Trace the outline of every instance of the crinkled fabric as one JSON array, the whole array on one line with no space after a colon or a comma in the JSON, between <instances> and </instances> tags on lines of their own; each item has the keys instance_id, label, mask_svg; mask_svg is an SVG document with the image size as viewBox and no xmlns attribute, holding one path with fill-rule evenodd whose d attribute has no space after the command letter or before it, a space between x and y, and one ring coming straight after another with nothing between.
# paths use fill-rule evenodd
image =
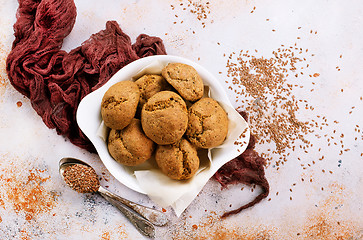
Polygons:
<instances>
[{"instance_id":1,"label":"crinkled fabric","mask_svg":"<svg viewBox=\"0 0 363 240\"><path fill-rule=\"evenodd\" d=\"M141 34L132 45L130 38L123 32L115 21L106 22L106 29L93 35L79 47L67 53L61 49L64 38L70 33L74 25L76 17L76 8L73 0L20 0L17 15L17 20L14 25L15 39L10 53L7 59L6 68L11 84L21 93L30 99L32 106L49 128L55 128L58 134L68 137L72 143L94 153L94 147L87 138L80 130L76 121L76 113L79 102L88 94L102 86L116 72L129 63L140 58L153 55L166 54L162 39ZM213 177L225 188L229 185L239 183L260 185L264 191L255 200L235 210L225 213L223 217L238 213L242 210L252 206L259 202L269 194L269 185L265 177L264 168L265 161L254 149L254 138L252 137L246 152L224 165ZM244 113L240 113L245 117L248 116Z\"/></svg>"},{"instance_id":2,"label":"crinkled fabric","mask_svg":"<svg viewBox=\"0 0 363 240\"><path fill-rule=\"evenodd\" d=\"M255 139L252 134L247 148L241 155L230 161L224 165L215 173L214 178L216 180L222 185L222 188L227 188L229 185L236 184L259 185L262 189L262 192L252 201L234 210L226 212L222 216L222 218L241 212L243 210L253 206L258 203L269 195L269 184L266 178L264 169L266 162L265 158L260 157L258 153L254 150L255 144ZM239 113L248 121L247 113L243 112Z\"/></svg>"},{"instance_id":3,"label":"crinkled fabric","mask_svg":"<svg viewBox=\"0 0 363 240\"><path fill-rule=\"evenodd\" d=\"M88 139L80 130L76 122L76 113L79 102L89 93L101 87L117 71L129 63L140 58L153 55L166 54L162 39L142 34L137 38L136 43L132 44L129 36L124 33L115 21L108 21L105 29L93 35L79 47L67 53L61 49L64 38L70 33L74 25L76 17L76 8L73 0L20 0L17 15L17 20L14 25L15 39L10 53L7 58L6 67L10 82L18 91L30 99L32 106L49 128L55 128L58 134L68 137L73 144L92 152L96 151Z\"/></svg>"}]
</instances>

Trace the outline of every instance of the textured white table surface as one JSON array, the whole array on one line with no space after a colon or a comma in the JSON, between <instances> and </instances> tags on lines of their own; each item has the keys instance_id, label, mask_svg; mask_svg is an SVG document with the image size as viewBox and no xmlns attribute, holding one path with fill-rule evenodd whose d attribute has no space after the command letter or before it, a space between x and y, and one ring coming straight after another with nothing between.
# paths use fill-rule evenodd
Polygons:
<instances>
[{"instance_id":1,"label":"textured white table surface","mask_svg":"<svg viewBox=\"0 0 363 240\"><path fill-rule=\"evenodd\" d=\"M363 141L362 137L363 125L363 43L363 2L359 0L344 1L332 0L285 1L281 0L269 1L217 1L203 2L182 0L86 1L76 0L78 15L74 30L65 40L63 48L68 51L78 46L92 34L104 29L107 20L116 20L133 41L141 33L162 37L168 53L185 57L198 62L218 77L226 88L232 102L236 99L233 90L228 90L230 79L227 75L226 63L230 54L248 50L257 57L271 58L278 48L291 46L304 50L305 64L309 64L297 78L302 89L294 89L294 95L299 99L305 99L314 110L300 110L297 118L302 121L324 121L330 125L305 136L313 145L307 152L297 147L287 158L284 165L276 166L279 156L273 154L266 172L271 188L271 194L259 204L236 215L223 220L219 219L220 214L229 209L235 208L253 199L260 190L252 191L249 187L235 186L223 191L219 185L211 179L198 196L178 219L170 208L164 209L171 220L169 226L157 228L155 239L363 239ZM62 182L58 174L58 161L65 156L77 157L90 163L102 177L101 183L113 192L147 206L155 206L148 197L134 192L116 181L103 165L97 155L87 153L46 127L32 108L30 102L13 88L6 75L5 62L14 38L12 29L18 3L14 0L0 0L0 199L0 239L144 239L127 220L123 215L97 195L82 195L71 190ZM260 153L266 153L274 144L259 144L256 149ZM197 19L202 8L209 12L205 18ZM291 72L291 81L298 81ZM191 3L200 3L199 8Z\"/></svg>"}]
</instances>

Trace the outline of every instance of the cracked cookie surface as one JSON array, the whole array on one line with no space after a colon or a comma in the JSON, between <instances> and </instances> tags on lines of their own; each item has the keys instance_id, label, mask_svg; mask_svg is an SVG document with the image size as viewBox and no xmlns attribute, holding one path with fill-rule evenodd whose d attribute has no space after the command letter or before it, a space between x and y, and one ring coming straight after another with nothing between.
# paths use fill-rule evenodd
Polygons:
<instances>
[{"instance_id":1,"label":"cracked cookie surface","mask_svg":"<svg viewBox=\"0 0 363 240\"><path fill-rule=\"evenodd\" d=\"M140 120L134 118L128 126L121 130L111 129L108 139L108 149L111 156L118 162L125 165L130 166L135 166L140 164L144 162L149 159L152 155L154 148L154 142L149 139L143 132L141 125Z\"/></svg>"},{"instance_id":2,"label":"cracked cookie surface","mask_svg":"<svg viewBox=\"0 0 363 240\"><path fill-rule=\"evenodd\" d=\"M131 81L121 81L111 86L106 92L103 97L101 105L101 115L105 125L112 129L116 129L120 130L127 126L131 121L134 118L140 97L140 92L138 87L136 83Z\"/></svg>"},{"instance_id":3,"label":"cracked cookie surface","mask_svg":"<svg viewBox=\"0 0 363 240\"><path fill-rule=\"evenodd\" d=\"M164 77L160 75L150 74L146 74L141 77L134 82L138 85L140 92L140 98L139 105L141 109L143 106L147 101L147 100L155 94L161 91L167 90L171 90L172 88L168 82L166 81Z\"/></svg>"},{"instance_id":4,"label":"cracked cookie surface","mask_svg":"<svg viewBox=\"0 0 363 240\"><path fill-rule=\"evenodd\" d=\"M211 98L203 98L195 103L189 108L188 113L189 120L188 125L186 132L186 135L189 141L194 145L199 148L212 148L218 146L223 143L227 135L228 131L228 120L227 113L223 109L218 103L218 102Z\"/></svg>"},{"instance_id":5,"label":"cracked cookie surface","mask_svg":"<svg viewBox=\"0 0 363 240\"><path fill-rule=\"evenodd\" d=\"M165 67L164 67L162 71L162 75L178 92L185 100L192 101L196 101L202 97L204 92L204 87L203 82L201 78L195 69L191 66L186 64L178 63L170 63Z\"/></svg>"},{"instance_id":6,"label":"cracked cookie surface","mask_svg":"<svg viewBox=\"0 0 363 240\"><path fill-rule=\"evenodd\" d=\"M198 169L200 163L196 148L190 143L186 139L182 138L181 140L174 144L170 145L158 145L155 155L155 159L161 171L169 177L176 180L183 180L188 179L194 176Z\"/></svg>"},{"instance_id":7,"label":"cracked cookie surface","mask_svg":"<svg viewBox=\"0 0 363 240\"><path fill-rule=\"evenodd\" d=\"M149 138L155 142L160 145L165 145L174 143L181 139L186 130L188 122L188 114L185 102L179 95L173 92L169 91L163 91L153 95L144 105L141 114L141 119L142 127L145 133Z\"/></svg>"}]
</instances>

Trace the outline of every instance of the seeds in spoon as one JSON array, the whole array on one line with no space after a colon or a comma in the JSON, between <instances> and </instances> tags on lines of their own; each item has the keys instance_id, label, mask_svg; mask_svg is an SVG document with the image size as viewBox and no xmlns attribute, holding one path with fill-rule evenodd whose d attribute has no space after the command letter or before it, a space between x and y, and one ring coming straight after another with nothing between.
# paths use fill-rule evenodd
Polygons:
<instances>
[{"instance_id":1,"label":"seeds in spoon","mask_svg":"<svg viewBox=\"0 0 363 240\"><path fill-rule=\"evenodd\" d=\"M74 190L80 193L90 193L95 192L99 189L100 185L99 180L95 171L92 167L87 166L80 164L74 164L70 166L69 166L64 170L63 175L65 182Z\"/></svg>"}]
</instances>

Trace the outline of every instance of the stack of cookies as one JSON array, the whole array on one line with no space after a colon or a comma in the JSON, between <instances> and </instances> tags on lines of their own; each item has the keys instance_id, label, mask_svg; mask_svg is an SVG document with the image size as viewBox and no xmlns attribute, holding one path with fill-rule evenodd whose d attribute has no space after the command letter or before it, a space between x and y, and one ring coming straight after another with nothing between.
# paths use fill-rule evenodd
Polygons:
<instances>
[{"instance_id":1,"label":"stack of cookies","mask_svg":"<svg viewBox=\"0 0 363 240\"><path fill-rule=\"evenodd\" d=\"M161 75L146 74L135 81L122 81L111 86L103 96L101 108L101 114L105 125L111 129L107 142L110 155L118 162L127 166L136 166L148 160L154 155L156 161L162 172L172 179L183 180L193 177L199 168L198 150L216 147L223 143L227 135L228 129L228 118L226 113L214 98L204 97L204 85L200 76L192 66L181 63L169 63L162 71Z\"/></svg>"}]
</instances>

